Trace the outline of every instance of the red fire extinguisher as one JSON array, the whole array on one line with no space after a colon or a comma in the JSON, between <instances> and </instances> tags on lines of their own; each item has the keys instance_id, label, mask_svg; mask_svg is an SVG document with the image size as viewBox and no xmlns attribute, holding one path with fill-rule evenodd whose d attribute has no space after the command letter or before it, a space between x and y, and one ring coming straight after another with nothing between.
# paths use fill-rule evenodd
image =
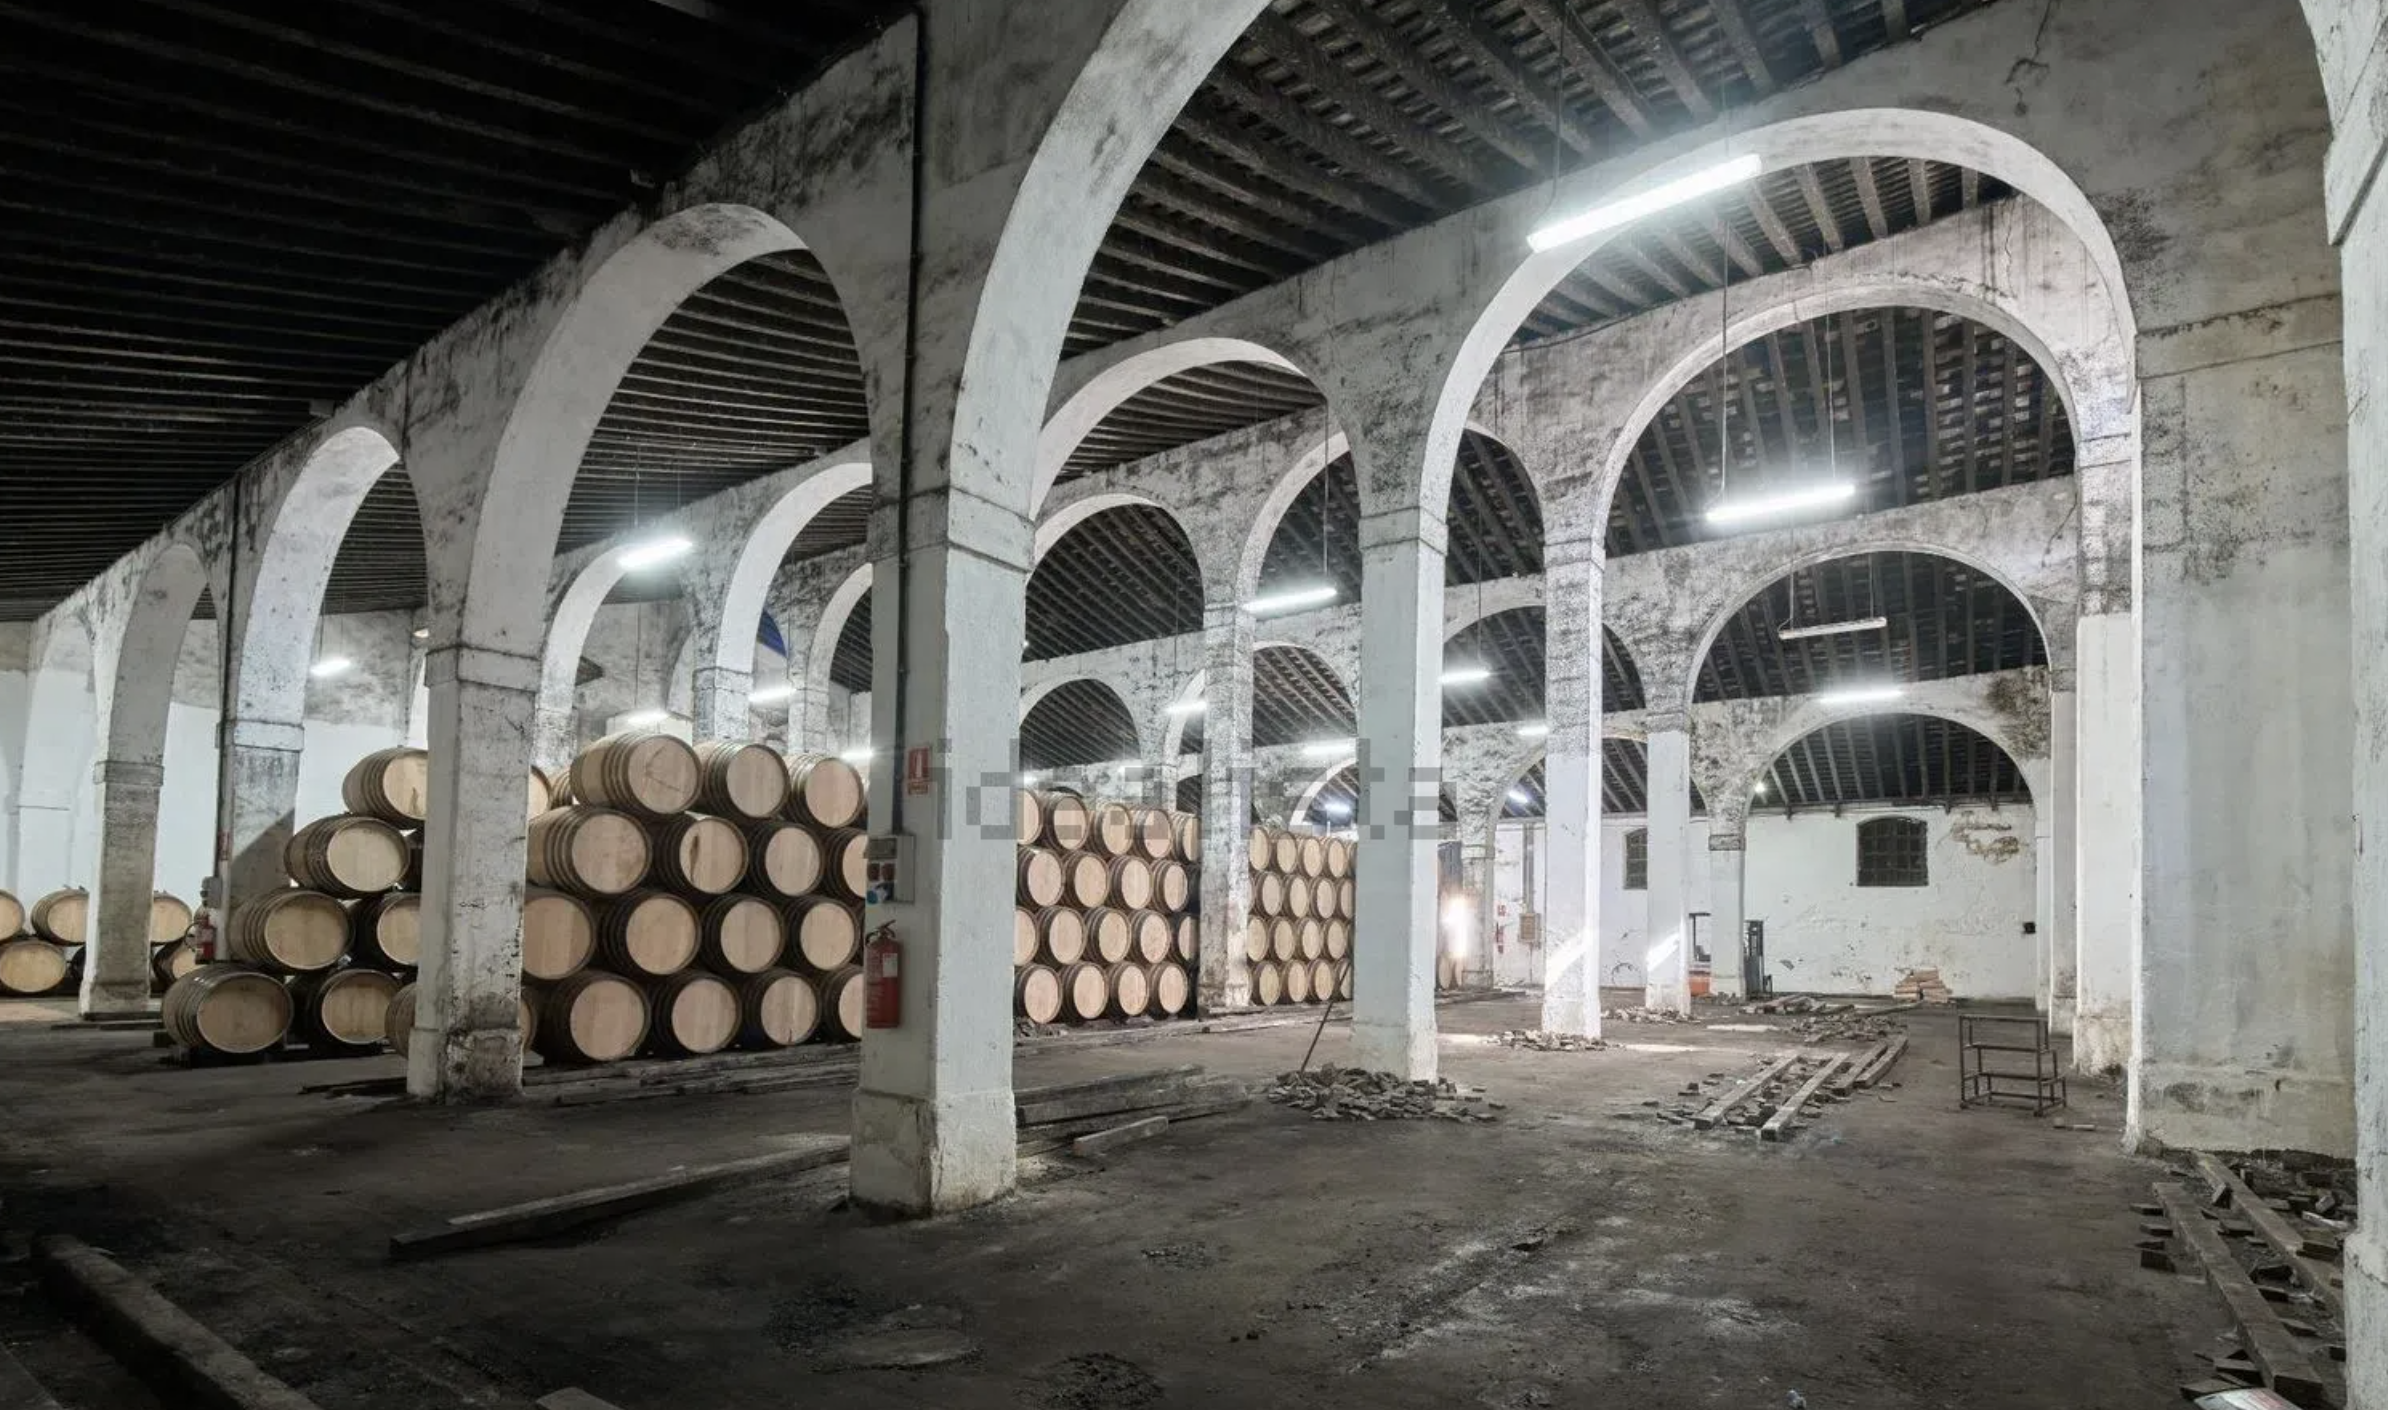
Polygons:
<instances>
[{"instance_id":1,"label":"red fire extinguisher","mask_svg":"<svg viewBox=\"0 0 2388 1410\"><path fill-rule=\"evenodd\" d=\"M195 916L191 936L191 946L201 964L213 963L216 958L217 933L213 910L201 907Z\"/></svg>"},{"instance_id":2,"label":"red fire extinguisher","mask_svg":"<svg viewBox=\"0 0 2388 1410\"><path fill-rule=\"evenodd\" d=\"M862 959L866 1006L865 1023L869 1029L892 1029L899 1026L901 1016L900 945L887 925L874 932L864 947Z\"/></svg>"}]
</instances>

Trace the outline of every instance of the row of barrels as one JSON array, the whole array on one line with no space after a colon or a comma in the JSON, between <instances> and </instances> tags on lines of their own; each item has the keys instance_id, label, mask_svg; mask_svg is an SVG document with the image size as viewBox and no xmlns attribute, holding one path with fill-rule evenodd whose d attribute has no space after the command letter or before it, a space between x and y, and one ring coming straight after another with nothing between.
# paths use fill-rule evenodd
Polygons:
<instances>
[{"instance_id":1,"label":"row of barrels","mask_svg":"<svg viewBox=\"0 0 2388 1410\"><path fill-rule=\"evenodd\" d=\"M1247 837L1247 862L1255 874L1271 873L1288 878L1347 880L1355 875L1356 845L1349 840L1261 825L1252 827Z\"/></svg>"},{"instance_id":2,"label":"row of barrels","mask_svg":"<svg viewBox=\"0 0 2388 1410\"><path fill-rule=\"evenodd\" d=\"M1062 853L1088 852L1107 857L1141 856L1153 862L1171 858L1191 866L1201 860L1201 822L1198 814L1105 799L1089 799L1066 789L1043 790L1021 789L1015 791L1016 828L1020 845Z\"/></svg>"},{"instance_id":3,"label":"row of barrels","mask_svg":"<svg viewBox=\"0 0 2388 1410\"><path fill-rule=\"evenodd\" d=\"M608 807L654 821L690 811L751 822L780 818L825 829L851 828L861 822L867 801L860 773L842 759L820 753L784 756L762 744L715 742L693 745L658 731L629 731L599 740L556 776L534 768L527 783L529 815L535 817L572 802ZM427 816L429 756L423 748L401 747L376 751L359 760L342 780L343 805L350 814L371 817L400 828L419 828Z\"/></svg>"},{"instance_id":4,"label":"row of barrels","mask_svg":"<svg viewBox=\"0 0 2388 1410\"><path fill-rule=\"evenodd\" d=\"M527 873L534 884L597 899L620 896L649 883L694 895L717 896L740 890L788 900L824 892L850 904L862 901L867 881L867 833L857 828L820 829L818 824L783 820L737 820L700 813L682 813L652 821L600 804L567 804L531 820Z\"/></svg>"},{"instance_id":5,"label":"row of barrels","mask_svg":"<svg viewBox=\"0 0 2388 1410\"><path fill-rule=\"evenodd\" d=\"M54 993L66 984L74 972L79 947L87 943L91 918L89 893L81 888L65 888L40 896L29 909L8 892L0 890L0 996L30 997ZM154 960L180 945L192 922L191 906L169 893L157 891L151 899L149 933Z\"/></svg>"},{"instance_id":6,"label":"row of barrels","mask_svg":"<svg viewBox=\"0 0 2388 1410\"><path fill-rule=\"evenodd\" d=\"M1322 1004L1332 999L1349 1000L1352 996L1352 964L1349 959L1258 960L1249 963L1249 988L1252 1004L1263 1007L1298 1004Z\"/></svg>"},{"instance_id":7,"label":"row of barrels","mask_svg":"<svg viewBox=\"0 0 2388 1410\"><path fill-rule=\"evenodd\" d=\"M1036 909L1067 905L1083 909L1110 906L1131 910L1154 909L1175 915L1191 911L1199 900L1196 870L1175 858L1152 860L1139 855L1108 856L1091 852L1060 853L1043 847L1025 846L1018 849L1016 871L1017 904Z\"/></svg>"},{"instance_id":8,"label":"row of barrels","mask_svg":"<svg viewBox=\"0 0 2388 1410\"><path fill-rule=\"evenodd\" d=\"M1015 1012L1035 1025L1188 1015L1194 1008L1201 831L1199 815L1105 799L1088 799L1066 790L1016 791L1018 846L1014 924Z\"/></svg>"},{"instance_id":9,"label":"row of barrels","mask_svg":"<svg viewBox=\"0 0 2388 1410\"><path fill-rule=\"evenodd\" d=\"M1019 1015L1039 1025L1090 1022L1102 1019L1177 1018L1191 1012L1194 999L1193 969L1170 960L1152 962L1131 958L1109 963L1081 961L1064 965L1033 963L1016 970L1015 1009Z\"/></svg>"}]
</instances>

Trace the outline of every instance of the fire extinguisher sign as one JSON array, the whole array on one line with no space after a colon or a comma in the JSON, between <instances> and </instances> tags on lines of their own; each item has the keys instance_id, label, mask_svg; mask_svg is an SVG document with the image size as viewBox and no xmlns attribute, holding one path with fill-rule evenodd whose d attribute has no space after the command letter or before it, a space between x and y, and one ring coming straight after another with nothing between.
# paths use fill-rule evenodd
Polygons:
<instances>
[{"instance_id":1,"label":"fire extinguisher sign","mask_svg":"<svg viewBox=\"0 0 2388 1410\"><path fill-rule=\"evenodd\" d=\"M905 793L910 796L922 796L931 792L933 752L930 746L915 746L908 749L905 764Z\"/></svg>"}]
</instances>

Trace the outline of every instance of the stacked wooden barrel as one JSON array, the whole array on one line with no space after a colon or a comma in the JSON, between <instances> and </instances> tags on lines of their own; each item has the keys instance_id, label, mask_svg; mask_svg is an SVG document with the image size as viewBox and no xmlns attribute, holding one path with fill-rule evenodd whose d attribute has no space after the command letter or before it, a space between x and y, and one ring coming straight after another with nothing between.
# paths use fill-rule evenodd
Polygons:
<instances>
[{"instance_id":1,"label":"stacked wooden barrel","mask_svg":"<svg viewBox=\"0 0 2388 1410\"><path fill-rule=\"evenodd\" d=\"M1198 935L1200 821L1192 814L1110 800L1088 800L1071 791L1015 791L1018 838L1014 940L1016 1012L1037 1024L1089 1022L1105 1018L1177 1018L1193 1016Z\"/></svg>"},{"instance_id":2,"label":"stacked wooden barrel","mask_svg":"<svg viewBox=\"0 0 2388 1410\"><path fill-rule=\"evenodd\" d=\"M70 887L47 893L27 907L12 894L0 890L0 996L28 997L55 993L67 987L78 972L93 920L90 895L83 888ZM189 929L191 908L175 896L160 892L153 894L149 927L154 959Z\"/></svg>"},{"instance_id":3,"label":"stacked wooden barrel","mask_svg":"<svg viewBox=\"0 0 2388 1410\"><path fill-rule=\"evenodd\" d=\"M1258 825L1247 836L1247 861L1251 871L1251 906L1242 944L1253 1004L1260 1006L1324 1002L1330 997L1349 999L1352 993L1352 934L1356 912L1355 843L1341 839Z\"/></svg>"}]
</instances>

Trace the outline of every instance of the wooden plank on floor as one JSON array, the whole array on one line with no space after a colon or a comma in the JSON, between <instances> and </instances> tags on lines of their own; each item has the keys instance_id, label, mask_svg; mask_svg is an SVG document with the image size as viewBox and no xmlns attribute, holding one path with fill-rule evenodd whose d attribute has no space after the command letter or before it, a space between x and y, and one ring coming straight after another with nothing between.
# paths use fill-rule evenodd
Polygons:
<instances>
[{"instance_id":1,"label":"wooden plank on floor","mask_svg":"<svg viewBox=\"0 0 2388 1410\"><path fill-rule=\"evenodd\" d=\"M1861 1069L1853 1085L1859 1089L1869 1089L1885 1078L1903 1054L1910 1042L1907 1034L1899 1034L1890 1040L1887 1050L1876 1059L1866 1069Z\"/></svg>"},{"instance_id":2,"label":"wooden plank on floor","mask_svg":"<svg viewBox=\"0 0 2388 1410\"><path fill-rule=\"evenodd\" d=\"M2196 1255L2207 1280L2222 1297L2264 1376L2267 1387L2298 1405L2321 1405L2324 1387L2307 1354L2279 1318L2232 1253L2220 1231L2181 1184L2164 1180L2153 1187L2176 1232Z\"/></svg>"},{"instance_id":3,"label":"wooden plank on floor","mask_svg":"<svg viewBox=\"0 0 2388 1410\"><path fill-rule=\"evenodd\" d=\"M1869 1049L1857 1054L1850 1055L1850 1060L1843 1065L1831 1084L1835 1096L1846 1097L1853 1089L1861 1072L1869 1065L1883 1056L1892 1041L1886 1037Z\"/></svg>"},{"instance_id":4,"label":"wooden plank on floor","mask_svg":"<svg viewBox=\"0 0 2388 1410\"><path fill-rule=\"evenodd\" d=\"M398 1260L541 1237L699 1195L716 1188L797 1173L846 1161L850 1144L847 1137L821 1137L797 1149L715 1164L689 1167L660 1176L459 1216L425 1228L392 1235L388 1255Z\"/></svg>"},{"instance_id":5,"label":"wooden plank on floor","mask_svg":"<svg viewBox=\"0 0 2388 1410\"><path fill-rule=\"evenodd\" d=\"M2338 1269L2303 1254L2305 1236L2277 1211L2271 1208L2216 1156L2201 1152L2195 1159L2199 1170L2217 1190L2228 1192L2231 1208L2247 1219L2265 1241L2296 1270L2299 1277L2334 1318L2344 1316Z\"/></svg>"},{"instance_id":6,"label":"wooden plank on floor","mask_svg":"<svg viewBox=\"0 0 2388 1410\"><path fill-rule=\"evenodd\" d=\"M60 1410L58 1403L31 1375L4 1345L0 1345L0 1410Z\"/></svg>"},{"instance_id":7,"label":"wooden plank on floor","mask_svg":"<svg viewBox=\"0 0 2388 1410\"><path fill-rule=\"evenodd\" d=\"M1026 1127L1096 1115L1157 1107L1184 1100L1188 1087L1202 1077L1205 1070L1201 1065L1187 1065L1032 1089L1015 1094L1016 1125Z\"/></svg>"},{"instance_id":8,"label":"wooden plank on floor","mask_svg":"<svg viewBox=\"0 0 2388 1410\"><path fill-rule=\"evenodd\" d=\"M1849 1057L1849 1054L1839 1054L1828 1060L1785 1102L1761 1126L1759 1133L1761 1141L1776 1142L1784 1139L1789 1124Z\"/></svg>"},{"instance_id":9,"label":"wooden plank on floor","mask_svg":"<svg viewBox=\"0 0 2388 1410\"><path fill-rule=\"evenodd\" d=\"M1159 1134L1170 1126L1171 1118L1166 1115L1157 1115L1129 1122L1075 1138L1071 1143L1072 1154L1087 1156L1150 1138Z\"/></svg>"},{"instance_id":10,"label":"wooden plank on floor","mask_svg":"<svg viewBox=\"0 0 2388 1410\"><path fill-rule=\"evenodd\" d=\"M46 1235L34 1241L33 1257L46 1288L71 1308L113 1356L183 1397L173 1403L214 1407L218 1410L321 1410L314 1401L265 1372L231 1344L192 1317L146 1282L103 1254L69 1235Z\"/></svg>"},{"instance_id":11,"label":"wooden plank on floor","mask_svg":"<svg viewBox=\"0 0 2388 1410\"><path fill-rule=\"evenodd\" d=\"M535 1403L539 1410L618 1410L612 1404L576 1387L561 1389L539 1398Z\"/></svg>"},{"instance_id":12,"label":"wooden plank on floor","mask_svg":"<svg viewBox=\"0 0 2388 1410\"><path fill-rule=\"evenodd\" d=\"M1695 1128L1703 1130L1711 1129L1721 1122L1746 1099L1759 1091L1797 1060L1797 1053L1776 1059L1754 1077L1732 1091L1718 1098L1694 1117Z\"/></svg>"}]
</instances>

